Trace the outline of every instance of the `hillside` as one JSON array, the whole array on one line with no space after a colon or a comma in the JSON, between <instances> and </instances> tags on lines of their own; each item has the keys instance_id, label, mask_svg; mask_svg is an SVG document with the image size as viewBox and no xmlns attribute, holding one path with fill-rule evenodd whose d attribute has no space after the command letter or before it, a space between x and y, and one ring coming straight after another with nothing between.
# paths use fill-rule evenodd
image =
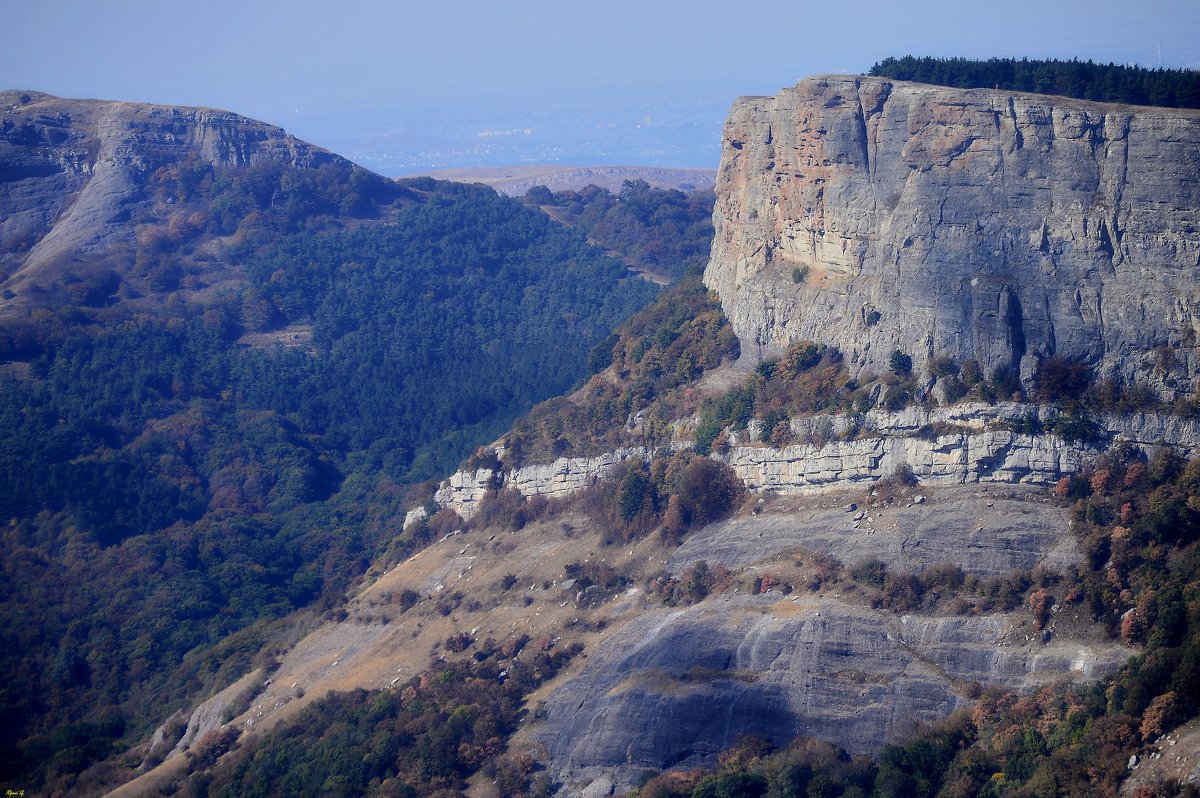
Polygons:
<instances>
[{"instance_id":1,"label":"hillside","mask_svg":"<svg viewBox=\"0 0 1200 798\"><path fill-rule=\"evenodd\" d=\"M543 187L531 188L524 196L525 202L538 207L557 221L584 233L590 242L620 256L631 269L660 284L667 285L683 277L686 272L700 272L707 262L712 238L712 211L714 196L710 191L683 191L655 187L641 179L624 181L616 193L594 186L588 186L576 191L553 192Z\"/></svg>"},{"instance_id":2,"label":"hillside","mask_svg":"<svg viewBox=\"0 0 1200 798\"><path fill-rule=\"evenodd\" d=\"M655 795L1115 795L1132 756L1155 758L1197 706L1195 480L1200 449L1186 347L1195 231L1174 222L1196 212L1188 184L1134 156L1191 131L1192 115L830 77L809 80L779 98L740 99L732 111L715 215L717 234L704 279L717 295L687 276L593 350L591 380L572 393L543 403L471 458L406 518L406 529L434 542L395 566L377 566L346 612L281 652L247 702L228 692L200 710L164 762L119 794L154 794L185 785L223 795L251 789L308 790L295 774L373 794L584 795ZM1025 195L1035 170L1088 173L1093 155L1061 127L1078 115L1097 142L1110 115L1127 121L1130 170L1106 215L1113 250L1058 242L1057 212L1079 222L1078 204L1048 192L1045 207ZM972 171L999 159L972 114L1047 105L1042 145L1027 130L1015 159L1026 180L991 180ZM1013 224L1045 211L1046 257L1062 279L1033 281L1044 301L1027 300L1028 253L1014 245L989 254L989 214ZM1081 292L1074 271L1177 309L1138 326L1115 314L1067 313ZM876 260L892 229L889 207L931 224L907 229L929 258ZM1164 212L1152 215L1129 197L1158 195ZM852 103L851 88L885 97L882 106ZM1187 789L1155 781L1150 767L1145 779L1164 795ZM899 181L894 206L879 200L893 176ZM1167 348L1158 374L1139 364ZM938 114L957 108L965 136ZM224 727L210 719L223 706L235 717ZM1072 347L1097 334L1103 350ZM975 229L944 214L986 220ZM211 734L198 755L183 748ZM973 289L992 298L963 305Z\"/></svg>"},{"instance_id":3,"label":"hillside","mask_svg":"<svg viewBox=\"0 0 1200 798\"><path fill-rule=\"evenodd\" d=\"M186 295L237 280L214 237L293 232L299 222L374 217L408 192L324 150L296 139L279 128L220 110L58 98L36 92L9 91L0 94L0 159L5 177L0 183L0 202L9 210L0 221L0 316L12 322L38 308L57 309L66 304L93 308L181 291Z\"/></svg>"},{"instance_id":4,"label":"hillside","mask_svg":"<svg viewBox=\"0 0 1200 798\"><path fill-rule=\"evenodd\" d=\"M569 389L586 373L588 351L657 289L541 212L485 189L420 179L394 184L261 123L217 111L64 100L33 93L9 93L0 159L4 196L19 211L5 217L6 299L0 318L0 504L7 520L3 535L3 732L0 738L0 782L51 792L90 793L106 783L104 774L80 775L149 733L171 713L230 680L335 608L373 560L414 550L426 541L399 535L410 494L422 497L421 482L447 471L536 402Z\"/></svg>"}]
</instances>

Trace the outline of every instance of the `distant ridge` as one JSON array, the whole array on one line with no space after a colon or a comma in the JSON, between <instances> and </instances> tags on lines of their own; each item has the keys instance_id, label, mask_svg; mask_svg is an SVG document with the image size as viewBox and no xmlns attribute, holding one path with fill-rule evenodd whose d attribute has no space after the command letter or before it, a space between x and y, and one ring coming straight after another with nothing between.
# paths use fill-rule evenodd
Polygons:
<instances>
[{"instance_id":1,"label":"distant ridge","mask_svg":"<svg viewBox=\"0 0 1200 798\"><path fill-rule=\"evenodd\" d=\"M597 166L519 165L506 167L470 168L442 170L425 173L430 177L458 182L481 183L495 188L498 192L511 196L523 196L533 186L544 186L553 191L578 190L588 185L593 185L613 191L618 191L624 181L640 179L658 188L675 189L687 192L713 189L715 185L716 169L691 169L644 166Z\"/></svg>"}]
</instances>

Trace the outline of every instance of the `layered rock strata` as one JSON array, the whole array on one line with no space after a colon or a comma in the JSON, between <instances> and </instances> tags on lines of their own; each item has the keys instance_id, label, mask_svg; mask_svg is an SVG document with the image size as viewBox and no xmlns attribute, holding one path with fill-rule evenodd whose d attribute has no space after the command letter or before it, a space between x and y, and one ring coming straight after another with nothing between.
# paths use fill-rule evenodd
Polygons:
<instances>
[{"instance_id":1,"label":"layered rock strata","mask_svg":"<svg viewBox=\"0 0 1200 798\"><path fill-rule=\"evenodd\" d=\"M918 481L935 485L982 483L1045 485L1081 471L1113 443L1129 443L1151 454L1159 445L1168 444L1185 457L1200 452L1200 427L1194 419L1149 413L1098 418L1094 442L1069 441L1054 434L1022 434L1008 429L1013 420L1033 416L1047 422L1056 412L1048 408L1005 402L997 405L963 404L940 408L913 407L896 413L872 411L862 416L825 416L792 420L796 435L812 437L814 428L821 427L831 436L855 435L847 439L819 440L779 448L737 441L755 437L755 424L726 451L716 456L731 466L751 491L783 494L803 493L875 481L905 466ZM444 481L434 497L439 506L453 508L464 520L473 517L489 487L506 485L529 497L563 498L580 492L630 458L650 458L655 452L644 447L629 447L591 457L561 458L549 464L530 465L506 472L489 469L457 472ZM669 448L676 449L686 444L680 439Z\"/></svg>"},{"instance_id":2,"label":"layered rock strata","mask_svg":"<svg viewBox=\"0 0 1200 798\"><path fill-rule=\"evenodd\" d=\"M705 282L717 291L743 348L752 358L777 353L799 339L836 345L859 372L884 373L894 349L911 354L919 374L930 357L975 358L987 369L1015 367L1028 379L1040 359L1051 356L1087 361L1104 376L1151 382L1167 395L1191 392L1200 364L1195 345L1200 319L1200 162L1200 112L1139 108L997 91L955 89L853 76L818 76L772 96L737 99L726 122L714 217L716 233Z\"/></svg>"},{"instance_id":3,"label":"layered rock strata","mask_svg":"<svg viewBox=\"0 0 1200 798\"><path fill-rule=\"evenodd\" d=\"M703 561L735 571L771 561L784 553L803 551L826 553L849 565L876 558L892 569L916 572L951 561L966 573L982 578L1006 574L1013 569L1028 571L1040 566L1061 572L1081 559L1075 536L1066 533L1071 519L1043 488L976 485L945 489L918 489L917 499L885 506L877 504L847 511L843 503L820 497L807 497L801 510L735 516L691 533L669 559L668 570L678 577L694 562Z\"/></svg>"},{"instance_id":4,"label":"layered rock strata","mask_svg":"<svg viewBox=\"0 0 1200 798\"><path fill-rule=\"evenodd\" d=\"M533 464L505 472L496 469L486 468L457 472L444 481L435 494L435 501L439 506L451 508L467 521L479 511L480 504L489 489L502 485L515 489L526 497L543 496L549 499L565 497L576 494L612 472L620 463L632 458L647 458L653 453L645 447L627 447L592 457L560 458L549 464ZM417 518L411 515L406 521L406 525Z\"/></svg>"}]
</instances>

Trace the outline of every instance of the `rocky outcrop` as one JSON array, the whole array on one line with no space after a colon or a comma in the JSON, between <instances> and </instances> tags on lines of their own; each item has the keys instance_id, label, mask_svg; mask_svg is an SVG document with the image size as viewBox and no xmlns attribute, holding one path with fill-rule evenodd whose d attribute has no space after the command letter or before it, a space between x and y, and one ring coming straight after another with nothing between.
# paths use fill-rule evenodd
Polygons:
<instances>
[{"instance_id":1,"label":"rocky outcrop","mask_svg":"<svg viewBox=\"0 0 1200 798\"><path fill-rule=\"evenodd\" d=\"M88 255L129 237L135 232L128 223L133 205L142 201L141 188L147 175L160 166L192 159L218 166L239 166L261 161L274 161L298 167L312 167L342 158L301 141L277 127L221 110L151 105L138 103L63 99L36 92L0 91L0 208L0 265L15 275L7 288L24 286L43 267L67 255Z\"/></svg>"},{"instance_id":2,"label":"rocky outcrop","mask_svg":"<svg viewBox=\"0 0 1200 798\"><path fill-rule=\"evenodd\" d=\"M830 435L845 438L776 448L737 440L756 437L757 422L752 422L747 433L733 438L735 444L717 457L730 465L751 491L783 494L813 492L876 481L905 466L921 482L936 485L990 483L1046 485L1083 470L1113 443L1129 443L1151 454L1159 445L1170 445L1184 457L1200 453L1200 426L1195 419L1149 413L1098 418L1096 441L1074 443L1054 434L1023 434L1007 429L1013 420L1032 415L1044 423L1057 413L1053 408L1014 403L986 404L965 403L946 407L915 406L895 413L872 411L863 415L818 416L791 420L794 433L811 437L813 428L821 427ZM443 482L434 497L437 505L455 510L463 519L472 519L488 489L504 484L528 497L564 498L579 492L611 473L616 466L630 458L651 458L656 452L644 447L629 447L591 457L561 458L549 464L535 464L504 472L488 468L458 471ZM425 516L416 510L406 519L405 526ZM667 448L676 450L689 444L681 438Z\"/></svg>"},{"instance_id":3,"label":"rocky outcrop","mask_svg":"<svg viewBox=\"0 0 1200 798\"><path fill-rule=\"evenodd\" d=\"M750 446L733 448L725 459L751 490L786 493L874 481L907 466L918 481L936 484L960 484L966 482L1051 483L1065 474L1077 473L1099 452L1089 447L1047 435L1032 436L1000 430L975 433L957 432L928 438L887 436L834 442L821 446L808 444L776 448Z\"/></svg>"},{"instance_id":4,"label":"rocky outcrop","mask_svg":"<svg viewBox=\"0 0 1200 798\"><path fill-rule=\"evenodd\" d=\"M751 490L778 493L804 492L877 480L905 467L923 484L997 483L1050 484L1069 474L1079 473L1113 443L1129 443L1150 453L1161 444L1169 444L1185 457L1200 451L1200 428L1193 419L1152 414L1105 417L1097 422L1097 440L1086 442L1070 441L1053 434L1022 434L1003 428L1014 420L1031 413L1044 422L1055 413L1052 409L1011 403L996 405L967 404L946 408L913 408L897 413L870 412L864 418L831 417L828 428L841 433L850 425L860 423L866 435L848 440L794 445L778 448L756 445L733 446L723 457Z\"/></svg>"},{"instance_id":5,"label":"rocky outcrop","mask_svg":"<svg viewBox=\"0 0 1200 798\"><path fill-rule=\"evenodd\" d=\"M576 494L610 473L620 463L633 458L648 458L652 452L644 447L627 447L592 457L560 458L549 464L534 464L515 469L503 474L489 468L456 472L443 482L435 494L435 501L439 506L451 508L463 518L469 520L477 513L484 496L491 487L502 485L516 490L527 497L542 496L548 499L564 498Z\"/></svg>"},{"instance_id":6,"label":"rocky outcrop","mask_svg":"<svg viewBox=\"0 0 1200 798\"><path fill-rule=\"evenodd\" d=\"M799 733L833 741L854 753L871 753L923 723L971 703L972 685L996 685L1023 691L1056 679L1095 679L1110 673L1133 652L1092 624L1087 609L1056 603L1043 630L1026 611L955 615L948 612L897 613L871 608L869 598L840 586L819 594L725 592L687 608L651 607L627 615L614 606L614 631L590 650L586 666L547 697L543 719L528 732L545 751L569 795L585 794L589 781L628 789L643 770L706 765L742 735L761 733L782 746ZM981 580L1039 566L1061 571L1080 561L1081 553L1068 529L1070 512L1034 487L965 485L922 490L921 500L846 512L847 493L772 502L763 513L744 513L692 532L671 555L666 569L678 578L697 562L723 566L743 576L783 573L796 560L820 551L850 566L869 558L882 559L890 570L917 572L932 565L952 564Z\"/></svg>"},{"instance_id":7,"label":"rocky outcrop","mask_svg":"<svg viewBox=\"0 0 1200 798\"><path fill-rule=\"evenodd\" d=\"M1093 679L1116 669L1131 652L1113 643L1012 641L1020 620L1004 613L972 617L894 615L830 598L726 595L689 608L650 610L628 624L593 652L583 674L551 693L535 737L545 747L569 794L579 794L590 780L603 779L628 789L643 770L710 765L718 753L748 734L762 735L783 746L801 733L835 741L853 753L875 752L885 743L970 703L965 687L977 682L1021 689L1066 675Z\"/></svg>"},{"instance_id":8,"label":"rocky outcrop","mask_svg":"<svg viewBox=\"0 0 1200 798\"><path fill-rule=\"evenodd\" d=\"M857 372L883 372L896 348L913 356L917 372L935 355L978 360L987 369L1015 367L1028 379L1040 358L1054 356L1088 361L1102 375L1151 382L1166 395L1191 392L1200 367L1195 343L1200 321L1200 226L1199 112L1095 104L1065 98L927 86L866 77L811 77L775 96L736 100L726 123L714 218L716 233L705 282L718 292L743 349L750 357L775 354L794 341L808 339L839 347Z\"/></svg>"},{"instance_id":9,"label":"rocky outcrop","mask_svg":"<svg viewBox=\"0 0 1200 798\"><path fill-rule=\"evenodd\" d=\"M917 488L917 500L884 505L874 504L847 512L846 496L808 497L797 509L733 516L692 533L670 557L668 571L679 577L691 564L701 560L736 571L751 567L773 568L779 556L796 551L823 552L850 566L875 557L894 570L917 572L950 561L965 573L985 578L1008 574L1013 568L1029 571L1039 566L1061 573L1081 558L1074 535L1064 534L1070 524L1070 514L1051 498L1047 490L1030 487L985 485L943 489Z\"/></svg>"}]
</instances>

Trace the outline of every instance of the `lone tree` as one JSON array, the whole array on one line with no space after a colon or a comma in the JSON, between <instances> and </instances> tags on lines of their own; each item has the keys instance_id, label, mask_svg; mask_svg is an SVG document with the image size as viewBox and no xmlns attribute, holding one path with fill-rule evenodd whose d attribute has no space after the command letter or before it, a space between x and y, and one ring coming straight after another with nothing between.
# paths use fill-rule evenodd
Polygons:
<instances>
[{"instance_id":1,"label":"lone tree","mask_svg":"<svg viewBox=\"0 0 1200 798\"><path fill-rule=\"evenodd\" d=\"M898 349L892 352L889 359L889 366L892 371L899 375L906 375L910 373L912 369L912 358Z\"/></svg>"}]
</instances>

